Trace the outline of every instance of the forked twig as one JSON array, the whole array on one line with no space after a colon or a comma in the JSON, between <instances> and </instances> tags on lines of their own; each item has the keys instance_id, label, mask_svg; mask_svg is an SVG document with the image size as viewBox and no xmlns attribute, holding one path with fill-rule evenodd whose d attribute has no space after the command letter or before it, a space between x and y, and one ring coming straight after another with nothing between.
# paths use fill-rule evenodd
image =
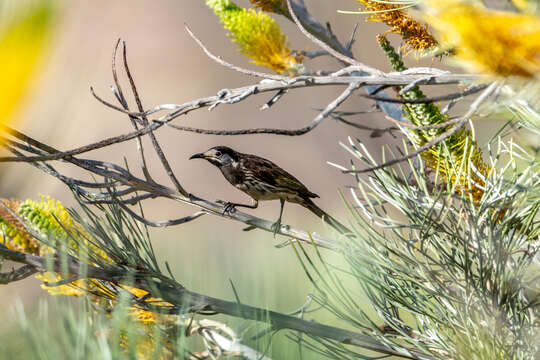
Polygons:
<instances>
[{"instance_id":1,"label":"forked twig","mask_svg":"<svg viewBox=\"0 0 540 360\"><path fill-rule=\"evenodd\" d=\"M152 143L156 153L161 162L164 169L171 181L179 192L186 196L188 195L187 191L182 187L179 181L175 175L169 163L164 154L162 149L153 132L151 130L148 134ZM139 112L143 113L144 109L133 78L130 71L127 61L126 49L125 42L123 44L123 57L124 67L130 83L133 95L136 101ZM142 114L142 120L144 125L147 126L149 122L146 116Z\"/></svg>"}]
</instances>

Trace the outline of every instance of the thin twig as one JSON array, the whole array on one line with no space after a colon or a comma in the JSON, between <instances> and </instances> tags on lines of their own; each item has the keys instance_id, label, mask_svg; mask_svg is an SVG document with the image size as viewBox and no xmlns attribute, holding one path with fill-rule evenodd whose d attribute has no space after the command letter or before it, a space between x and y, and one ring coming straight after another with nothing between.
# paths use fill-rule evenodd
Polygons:
<instances>
[{"instance_id":1,"label":"thin twig","mask_svg":"<svg viewBox=\"0 0 540 360\"><path fill-rule=\"evenodd\" d=\"M162 149L153 132L152 131L147 134L150 138L156 153L162 164L162 165L171 181L179 192L186 196L187 196L187 192L181 185L174 173L169 163L164 154ZM144 109L133 78L130 71L127 60L125 41L123 44L123 57L124 67L130 83L132 91L138 107L139 112L143 113ZM145 126L147 126L149 122L145 115L143 115L142 118ZM151 178L147 180L151 181Z\"/></svg>"},{"instance_id":2,"label":"thin twig","mask_svg":"<svg viewBox=\"0 0 540 360\"><path fill-rule=\"evenodd\" d=\"M385 116L386 119L396 124L401 126L406 127L412 130L428 130L444 128L458 123L462 121L462 117L451 118L451 119L445 122L437 124L420 126L415 125L408 122L401 121L394 119L393 118L389 116Z\"/></svg>"},{"instance_id":3,"label":"thin twig","mask_svg":"<svg viewBox=\"0 0 540 360\"><path fill-rule=\"evenodd\" d=\"M109 138L93 143L67 151L54 153L49 155L33 156L21 158L22 157L0 157L0 162L24 162L47 161L65 159L69 157L105 147L127 141L155 130L164 125L162 122L153 122L147 126L136 131L114 137ZM7 126L1 126L6 130Z\"/></svg>"},{"instance_id":4,"label":"thin twig","mask_svg":"<svg viewBox=\"0 0 540 360\"><path fill-rule=\"evenodd\" d=\"M120 43L121 39L119 38L114 48L111 67L112 67L112 71L113 79L116 87L112 89L119 102L126 111L129 111L129 107L127 102L123 94L122 88L117 75L116 66L116 59L117 55L118 47ZM141 168L145 177L147 181L152 182L154 181L149 173L144 152L144 148L142 143L141 136L136 137L137 146L137 150L139 154L139 159ZM128 115L134 129L134 130L138 130L138 118L132 115ZM142 125L147 125L147 121L146 123ZM143 111L140 108L139 111Z\"/></svg>"},{"instance_id":5,"label":"thin twig","mask_svg":"<svg viewBox=\"0 0 540 360\"><path fill-rule=\"evenodd\" d=\"M370 95L365 95L361 94L360 96L373 100L392 103L407 104L425 104L442 101L454 100L458 100L470 95L477 93L487 88L489 84L480 84L482 85L475 86L461 92L455 93L439 96L427 98L409 99L395 99L389 98Z\"/></svg>"},{"instance_id":6,"label":"thin twig","mask_svg":"<svg viewBox=\"0 0 540 360\"><path fill-rule=\"evenodd\" d=\"M209 51L199 38L197 38L186 23L183 25L188 33L198 45L205 53L209 57L213 60L222 65L226 67L241 73L252 76L280 81L281 81L287 78L284 76L264 73L243 68L237 66L233 64L229 63L225 61L219 56L215 55Z\"/></svg>"},{"instance_id":7,"label":"thin twig","mask_svg":"<svg viewBox=\"0 0 540 360\"><path fill-rule=\"evenodd\" d=\"M135 219L140 222L146 225L153 227L165 227L178 225L186 223L196 219L202 216L207 214L206 212L202 211L197 212L191 215L181 218L162 221L151 221L141 216L130 209L125 205L121 202L117 202L117 204Z\"/></svg>"}]
</instances>

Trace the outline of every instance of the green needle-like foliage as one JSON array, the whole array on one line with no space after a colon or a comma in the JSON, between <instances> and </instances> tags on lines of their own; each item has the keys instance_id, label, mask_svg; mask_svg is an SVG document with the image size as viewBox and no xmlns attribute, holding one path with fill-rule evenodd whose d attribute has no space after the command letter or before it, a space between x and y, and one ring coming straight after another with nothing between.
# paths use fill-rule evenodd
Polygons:
<instances>
[{"instance_id":1,"label":"green needle-like foliage","mask_svg":"<svg viewBox=\"0 0 540 360\"><path fill-rule=\"evenodd\" d=\"M366 334L375 334L394 348L404 350L421 349L424 355L436 359L536 359L540 352L537 336L540 327L536 319L540 314L540 269L536 259L538 255L540 171L533 158L512 144L500 142L490 162L494 170L485 180L484 193L480 202L448 191L445 187L434 186L424 168L413 164L421 158L409 162L410 174L401 168L376 170L370 178L355 177L358 187L350 190L354 200L350 206L356 237L343 244L343 257L348 266L337 266L318 252L314 256L305 251L301 257L305 269L314 283L318 302L341 320ZM361 141L351 141L347 149L363 165L374 166L374 161ZM334 343L330 352L336 358L356 358L355 354L345 347ZM313 341L312 346L329 352L329 345Z\"/></svg>"},{"instance_id":2,"label":"green needle-like foliage","mask_svg":"<svg viewBox=\"0 0 540 360\"><path fill-rule=\"evenodd\" d=\"M439 144L425 151L422 156L427 166L442 176L448 184L452 185L456 184L456 192L461 193L470 192L477 201L482 196L483 178L489 170L482 158L482 152L477 146L471 131L466 128L462 128ZM406 117L411 123L417 126L437 125L449 120L448 115L442 113L440 107L432 103L416 104L403 104L403 110ZM448 131L452 125L435 129L417 129L408 131L403 129L416 146L422 146ZM386 38L380 35L378 38L379 44L387 56L394 70L402 72L407 69L399 56ZM417 85L402 95L403 99L407 100L426 99L425 95ZM468 169L471 163L474 169L472 178L473 182L467 182L465 178L468 170L456 172L452 172L452 168L463 169Z\"/></svg>"}]
</instances>

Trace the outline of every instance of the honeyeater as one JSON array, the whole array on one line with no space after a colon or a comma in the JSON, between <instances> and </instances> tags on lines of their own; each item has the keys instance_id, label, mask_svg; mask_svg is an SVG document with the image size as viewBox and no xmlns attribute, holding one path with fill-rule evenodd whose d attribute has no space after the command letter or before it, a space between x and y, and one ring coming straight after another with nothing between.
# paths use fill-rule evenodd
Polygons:
<instances>
[{"instance_id":1,"label":"honeyeater","mask_svg":"<svg viewBox=\"0 0 540 360\"><path fill-rule=\"evenodd\" d=\"M236 207L257 208L259 201L268 200L280 200L281 207L278 220L273 224L273 229L276 233L280 228L285 201L302 205L321 218L341 233L350 233L348 229L316 205L311 199L320 197L312 192L295 177L272 162L259 156L238 152L226 146L215 146L205 152L192 155L189 159L201 158L206 160L220 169L223 175L231 184L251 197L253 201L251 205L227 202L225 207L226 211L231 211Z\"/></svg>"}]
</instances>

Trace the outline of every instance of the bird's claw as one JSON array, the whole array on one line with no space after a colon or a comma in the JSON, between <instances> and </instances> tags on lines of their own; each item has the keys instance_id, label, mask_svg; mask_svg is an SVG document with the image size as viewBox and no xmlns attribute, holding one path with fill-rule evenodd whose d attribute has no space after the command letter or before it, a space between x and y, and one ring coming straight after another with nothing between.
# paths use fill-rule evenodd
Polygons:
<instances>
[{"instance_id":1,"label":"bird's claw","mask_svg":"<svg viewBox=\"0 0 540 360\"><path fill-rule=\"evenodd\" d=\"M231 214L235 212L236 210L235 205L236 207L236 204L229 202L223 202L223 206L224 204L222 215L229 214Z\"/></svg>"},{"instance_id":2,"label":"bird's claw","mask_svg":"<svg viewBox=\"0 0 540 360\"><path fill-rule=\"evenodd\" d=\"M273 231L274 237L275 237L277 233L281 228L281 221L277 220L279 221L277 221L271 225L271 230Z\"/></svg>"}]
</instances>

